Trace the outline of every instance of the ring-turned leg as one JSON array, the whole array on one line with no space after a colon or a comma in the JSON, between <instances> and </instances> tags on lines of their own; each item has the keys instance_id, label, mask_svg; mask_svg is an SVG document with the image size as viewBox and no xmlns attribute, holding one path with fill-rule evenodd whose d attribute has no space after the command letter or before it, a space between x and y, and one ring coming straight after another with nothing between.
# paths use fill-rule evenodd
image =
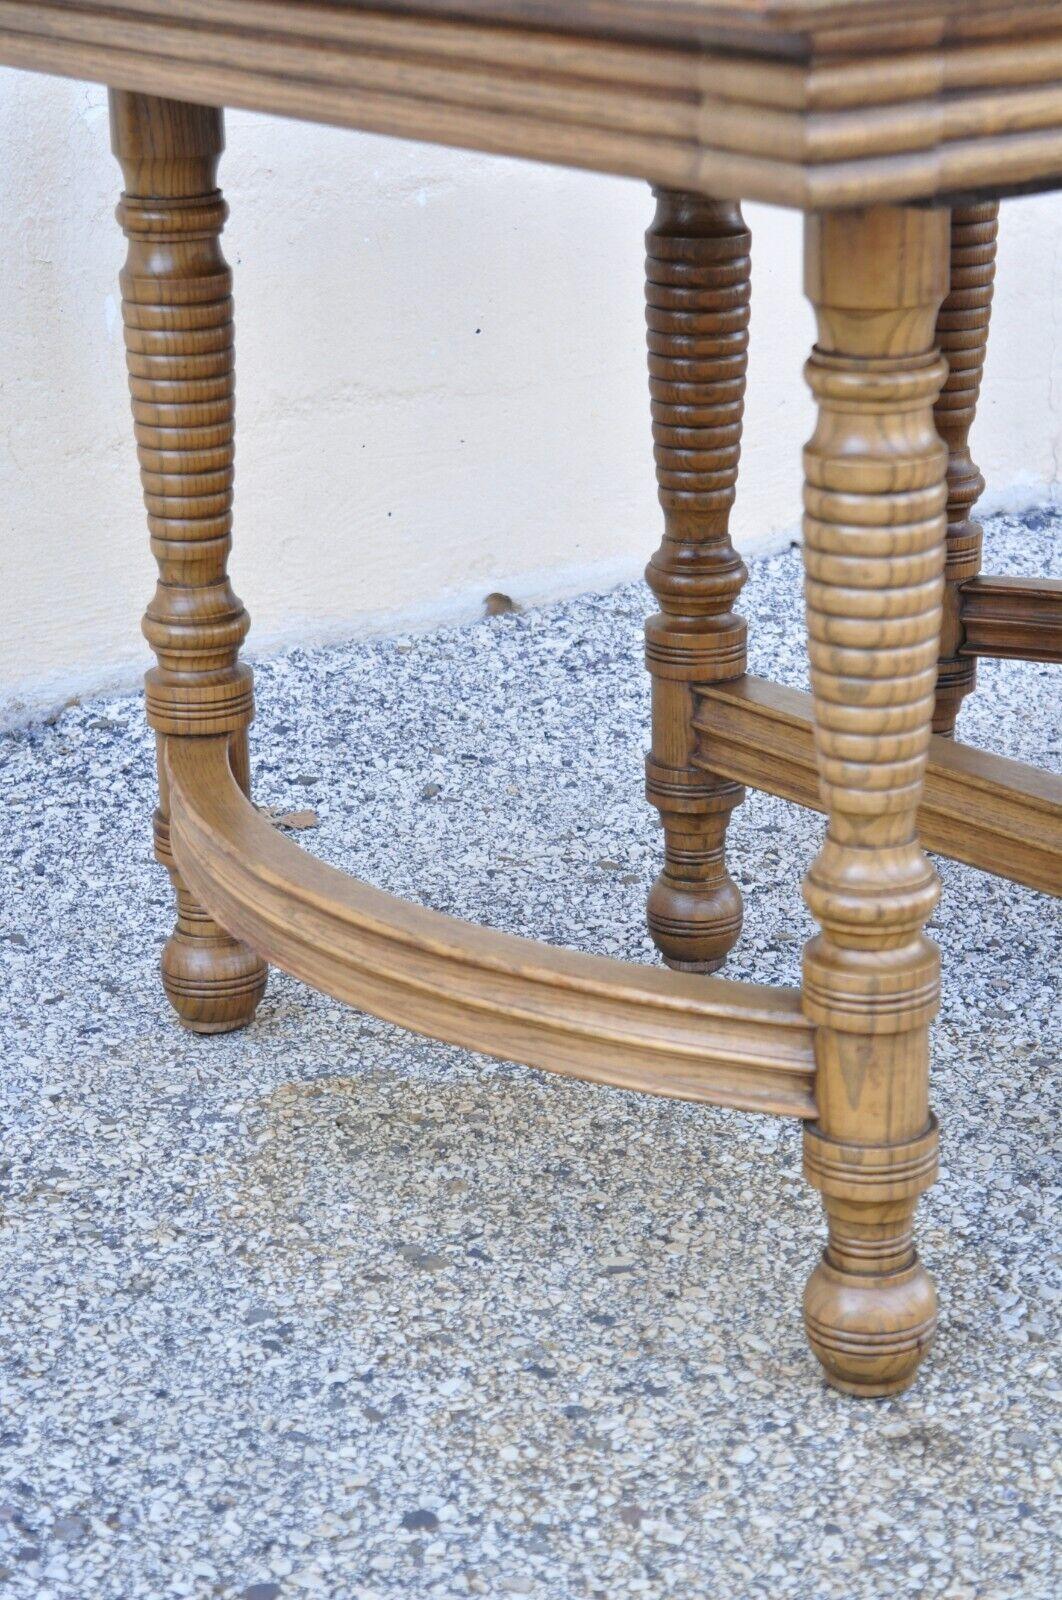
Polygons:
<instances>
[{"instance_id":1,"label":"ring-turned leg","mask_svg":"<svg viewBox=\"0 0 1062 1600\"><path fill-rule=\"evenodd\" d=\"M906 1387L933 1335L936 1293L912 1246L913 1218L918 1196L936 1177L937 1130L928 1105L928 1025L939 1004L939 954L922 929L938 898L938 880L918 841L915 827L933 715L945 540L946 452L934 425L933 409L946 369L935 347L935 320L948 282L948 220L946 212L886 206L806 219L805 288L817 314L818 340L806 372L818 405L818 425L805 453L805 586L819 781L829 817L825 842L804 883L805 898L821 930L804 951L804 1012L816 1028L818 1122L805 1126L805 1176L822 1192L829 1228L827 1248L806 1289L805 1318L811 1343L833 1385L852 1393L881 1396Z\"/></svg>"},{"instance_id":2,"label":"ring-turned leg","mask_svg":"<svg viewBox=\"0 0 1062 1600\"><path fill-rule=\"evenodd\" d=\"M647 760L647 797L660 811L665 833L665 865L650 893L647 911L650 932L669 967L707 973L719 967L740 934L743 904L724 862L725 834L731 811L745 795L740 785L693 767L693 685L741 677L745 670L745 623L732 609L747 574L729 539L728 524L737 475L746 374L750 287L750 238L737 204L657 188L657 212L647 235L647 310L650 386L659 496L664 513L664 537L645 574L661 608L646 624L646 656L653 683L651 751Z\"/></svg>"},{"instance_id":3,"label":"ring-turned leg","mask_svg":"<svg viewBox=\"0 0 1062 1600\"><path fill-rule=\"evenodd\" d=\"M247 729L253 715L251 671L236 659L249 622L227 579L233 481L233 341L231 275L218 242L228 209L215 183L223 142L222 113L216 110L113 89L110 95L112 142L126 185L116 213L129 242L120 282L132 408L152 548L160 579L144 620L144 632L158 660L146 679L147 716L158 742L160 804L155 816L155 854L170 873L177 896L177 924L161 958L165 991L185 1026L202 1034L227 1031L249 1023L265 988L266 965L245 945L230 938L191 897L179 878L170 849L164 746L167 739L230 734L233 769L246 791L249 783Z\"/></svg>"},{"instance_id":4,"label":"ring-turned leg","mask_svg":"<svg viewBox=\"0 0 1062 1600\"><path fill-rule=\"evenodd\" d=\"M970 455L968 437L975 415L987 345L994 281L999 202L955 208L951 216L950 253L950 287L937 319L937 341L950 369L935 408L936 425L948 449L947 551L934 732L952 738L962 699L975 687L976 658L959 654L964 637L960 608L962 585L979 573L983 530L969 515L984 489L984 479Z\"/></svg>"}]
</instances>

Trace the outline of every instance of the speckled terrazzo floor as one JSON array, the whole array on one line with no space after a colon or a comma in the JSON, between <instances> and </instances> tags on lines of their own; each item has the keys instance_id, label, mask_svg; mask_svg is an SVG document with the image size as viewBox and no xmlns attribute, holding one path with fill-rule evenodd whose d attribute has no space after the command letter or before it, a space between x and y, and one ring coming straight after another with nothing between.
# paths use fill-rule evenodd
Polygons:
<instances>
[{"instance_id":1,"label":"speckled terrazzo floor","mask_svg":"<svg viewBox=\"0 0 1062 1600\"><path fill-rule=\"evenodd\" d=\"M0 1230L0 1593L43 1600L521 1595L557 1600L948 1596L1051 1600L1060 1591L1050 1537L1059 1439L1051 1362L1057 1351L1052 1075L1058 1035L1058 909L1043 897L943 862L944 1009L935 1030L934 1102L942 1121L944 1173L921 1210L922 1251L943 1292L940 1339L915 1390L893 1401L861 1404L826 1390L804 1345L798 1300L822 1233L818 1200L801 1182L796 1126L586 1087L413 1038L276 975L249 1032L207 1042L182 1034L165 1009L153 972L171 914L168 886L147 855L154 772L135 697L69 707L54 724L0 740L0 1011L3 1226ZM661 842L640 792L649 698L638 642L647 593L638 587L425 637L298 653L260 665L255 788L260 802L318 809L323 823L303 843L381 885L465 917L582 948L652 960L641 911ZM755 794L732 825L732 867L747 896L747 930L731 975L792 983L808 924L797 887L822 821ZM1047 667L987 665L961 725L966 739L1047 765L1059 762L1057 679ZM754 671L799 685L804 671L796 552L755 564L747 596ZM993 522L987 563L993 570L1058 571L1062 517Z\"/></svg>"}]
</instances>

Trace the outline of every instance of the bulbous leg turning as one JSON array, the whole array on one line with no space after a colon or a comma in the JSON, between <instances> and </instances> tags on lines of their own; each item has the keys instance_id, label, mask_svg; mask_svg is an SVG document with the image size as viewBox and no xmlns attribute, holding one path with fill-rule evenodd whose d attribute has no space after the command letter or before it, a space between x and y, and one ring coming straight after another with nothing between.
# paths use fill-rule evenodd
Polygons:
<instances>
[{"instance_id":1,"label":"bulbous leg turning","mask_svg":"<svg viewBox=\"0 0 1062 1600\"><path fill-rule=\"evenodd\" d=\"M173 877L177 906L177 923L163 950L160 967L164 991L184 1027L193 1032L207 1034L229 1032L246 1026L251 1020L266 988L267 968L248 946L229 937L192 897L175 873Z\"/></svg>"},{"instance_id":2,"label":"bulbous leg turning","mask_svg":"<svg viewBox=\"0 0 1062 1600\"><path fill-rule=\"evenodd\" d=\"M965 637L961 614L962 586L980 572L982 529L971 514L984 489L984 480L970 454L969 434L974 421L986 351L994 283L998 222L998 201L957 208L951 214L949 290L938 315L937 338L949 370L935 407L936 426L949 451L945 587L933 732L949 738L954 736L957 715L965 696L976 686L976 659L961 653Z\"/></svg>"},{"instance_id":3,"label":"bulbous leg turning","mask_svg":"<svg viewBox=\"0 0 1062 1600\"><path fill-rule=\"evenodd\" d=\"M229 734L233 770L245 791L249 789L247 730L254 714L251 672L237 657L248 627L247 613L229 585L227 562L231 541L234 433L232 283L219 241L227 210L215 180L223 140L221 111L139 94L110 90L112 143L126 182L117 213L129 244L120 282L130 393L148 523L160 577L142 627L158 661L146 678L146 708L158 744L159 807L155 817L155 852L177 891L177 924L161 958L164 989L181 1022L192 1031L215 1034L248 1024L266 987L266 966L252 950L227 934L188 893L171 854L164 749L167 740Z\"/></svg>"},{"instance_id":4,"label":"bulbous leg turning","mask_svg":"<svg viewBox=\"0 0 1062 1600\"><path fill-rule=\"evenodd\" d=\"M647 904L648 928L667 965L676 970L709 973L718 969L739 937L744 918L741 894L725 866L725 838L731 810L743 797L743 788L703 773L661 767L650 754L646 764L648 799L659 807L664 824L665 863L650 891ZM668 724L682 727L695 714L691 695L685 689L681 709L668 713ZM655 713L657 728L665 726L664 715ZM654 707L661 698L661 684L654 695Z\"/></svg>"},{"instance_id":5,"label":"bulbous leg turning","mask_svg":"<svg viewBox=\"0 0 1062 1600\"><path fill-rule=\"evenodd\" d=\"M737 475L746 372L750 286L750 239L737 204L658 188L656 214L647 235L646 285L650 386L659 497L664 513L664 537L645 574L661 609L646 622L646 663L653 677L652 744L646 767L646 797L659 809L665 836L665 865L650 894L646 915L650 932L669 967L707 973L719 967L739 936L742 920L741 896L725 866L724 849L728 818L745 793L739 785L694 767L694 684L741 677L745 670L745 623L732 609L747 572L729 539L728 524Z\"/></svg>"},{"instance_id":6,"label":"bulbous leg turning","mask_svg":"<svg viewBox=\"0 0 1062 1600\"><path fill-rule=\"evenodd\" d=\"M897 1144L859 1145L825 1137L817 1124L805 1129L804 1174L823 1195L829 1226L828 1244L807 1285L803 1311L809 1341L832 1385L852 1394L874 1397L898 1392L909 1384L936 1332L937 1292L913 1245L913 1217L918 1195L936 1179L938 1132L935 1120L930 1114L923 1135Z\"/></svg>"},{"instance_id":7,"label":"bulbous leg turning","mask_svg":"<svg viewBox=\"0 0 1062 1600\"><path fill-rule=\"evenodd\" d=\"M915 1206L936 1175L938 1134L928 1103L928 1031L939 997L939 955L922 931L939 895L938 881L918 842L916 823L933 716L942 607L947 459L932 413L946 370L935 346L935 321L947 284L948 214L887 206L807 218L806 289L816 311L819 339L806 371L818 405L818 425L805 453L805 590L819 785L828 811L827 837L803 884L806 901L821 930L804 951L802 1005L815 1030L817 1122L804 1127L804 1171L824 1199L829 1241L806 1289L805 1316L809 1341L832 1385L862 1397L892 1394L910 1383L936 1328L936 1294L912 1244Z\"/></svg>"},{"instance_id":8,"label":"bulbous leg turning","mask_svg":"<svg viewBox=\"0 0 1062 1600\"><path fill-rule=\"evenodd\" d=\"M855 1276L831 1265L826 1254L808 1281L804 1298L804 1315L809 1341L833 1388L864 1398L886 1397L908 1387L933 1337L937 1319L937 1293L930 1277L916 1256L909 1267L885 1276Z\"/></svg>"}]
</instances>

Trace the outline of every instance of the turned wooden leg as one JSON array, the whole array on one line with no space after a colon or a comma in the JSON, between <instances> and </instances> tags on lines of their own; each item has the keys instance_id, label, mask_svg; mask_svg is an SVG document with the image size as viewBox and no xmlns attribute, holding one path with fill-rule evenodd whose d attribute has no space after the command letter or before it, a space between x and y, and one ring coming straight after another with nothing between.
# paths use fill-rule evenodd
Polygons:
<instances>
[{"instance_id":1,"label":"turned wooden leg","mask_svg":"<svg viewBox=\"0 0 1062 1600\"><path fill-rule=\"evenodd\" d=\"M937 1129L928 1106L928 1025L938 1006L940 956L922 929L938 898L938 878L919 846L915 822L931 730L943 583L947 454L934 426L933 406L947 369L935 346L935 318L948 281L948 220L946 212L886 206L812 216L806 222L805 277L819 335L806 372L818 405L818 426L805 452L805 549L807 620L820 785L829 818L824 846L805 879L805 898L822 931L805 948L804 1013L815 1026L818 1121L805 1127L805 1174L824 1196L829 1244L806 1289L805 1314L810 1341L832 1384L856 1395L884 1395L906 1387L934 1333L937 1296L911 1242L916 1198L936 1177Z\"/></svg>"},{"instance_id":2,"label":"turned wooden leg","mask_svg":"<svg viewBox=\"0 0 1062 1600\"><path fill-rule=\"evenodd\" d=\"M724 864L724 842L730 813L745 795L742 786L693 766L693 684L739 678L745 673L745 622L731 610L747 574L727 532L739 459L747 354L750 287L749 235L737 204L657 188L657 212L647 235L647 310L650 386L659 496L664 513L664 537L645 574L661 608L646 624L646 659L653 681L651 750L647 760L647 797L660 811L665 833L665 867L650 892L647 911L650 932L669 967L708 973L720 966L741 933L742 899Z\"/></svg>"},{"instance_id":3,"label":"turned wooden leg","mask_svg":"<svg viewBox=\"0 0 1062 1600\"><path fill-rule=\"evenodd\" d=\"M146 679L147 718L158 736L160 805L155 817L155 854L173 880L178 912L176 928L162 953L164 990L186 1028L205 1033L229 1031L249 1022L264 991L267 968L247 946L231 939L189 895L175 868L169 844L168 800L162 749L166 740L230 734L233 770L246 791L249 783L247 729L253 715L251 670L236 659L249 619L227 581L233 478L233 344L231 275L218 244L227 209L215 180L223 139L222 113L216 110L113 89L110 94L112 142L126 185L116 213L128 240L128 256L120 279L132 409L152 546L160 579L144 620L144 632L158 660Z\"/></svg>"},{"instance_id":4,"label":"turned wooden leg","mask_svg":"<svg viewBox=\"0 0 1062 1600\"><path fill-rule=\"evenodd\" d=\"M948 375L935 406L936 425L948 449L947 545L943 615L933 731L952 738L961 701L975 686L976 659L958 654L965 639L960 610L962 584L979 574L981 559L982 529L969 515L984 489L984 481L969 452L968 437L975 415L986 350L994 282L998 220L998 202L956 208L951 215L950 254L950 287L937 319L937 339L948 366Z\"/></svg>"}]
</instances>

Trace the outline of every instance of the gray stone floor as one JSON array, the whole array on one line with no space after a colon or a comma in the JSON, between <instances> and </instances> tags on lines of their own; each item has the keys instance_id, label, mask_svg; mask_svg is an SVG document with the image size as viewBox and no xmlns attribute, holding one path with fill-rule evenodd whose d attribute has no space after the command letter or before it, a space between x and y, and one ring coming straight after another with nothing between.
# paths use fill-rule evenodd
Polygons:
<instances>
[{"instance_id":1,"label":"gray stone floor","mask_svg":"<svg viewBox=\"0 0 1062 1600\"><path fill-rule=\"evenodd\" d=\"M948 1596L1045 1600L1060 1593L1049 1534L1058 1455L1052 1143L1059 917L1047 899L947 863L935 930L944 950L945 1001L935 1032L934 1102L942 1120L944 1173L921 1210L922 1251L943 1290L940 1340L913 1392L888 1402L859 1403L826 1390L804 1345L798 1303L823 1230L817 1200L801 1181L796 1126L592 1088L416 1039L275 975L252 1030L209 1042L183 1035L166 1010L153 972L170 918L169 888L147 855L153 764L137 698L71 706L54 723L0 741L0 1009L3 1226L0 1230L0 1591L37 1600L523 1595L553 1599ZM648 702L638 640L647 594L638 587L435 635L294 654L260 664L255 783L261 802L320 811L307 846L381 885L456 914L576 947L651 961L641 910L661 843L640 791ZM793 983L808 923L797 884L821 833L821 819L754 794L731 828L733 867L747 897L747 929L732 975ZM1059 763L1057 681L1046 667L988 665L962 722L968 740L1048 765ZM798 554L755 564L748 592L755 670L789 683L803 679ZM992 523L988 566L1042 573L1062 546L1062 517Z\"/></svg>"}]
</instances>

